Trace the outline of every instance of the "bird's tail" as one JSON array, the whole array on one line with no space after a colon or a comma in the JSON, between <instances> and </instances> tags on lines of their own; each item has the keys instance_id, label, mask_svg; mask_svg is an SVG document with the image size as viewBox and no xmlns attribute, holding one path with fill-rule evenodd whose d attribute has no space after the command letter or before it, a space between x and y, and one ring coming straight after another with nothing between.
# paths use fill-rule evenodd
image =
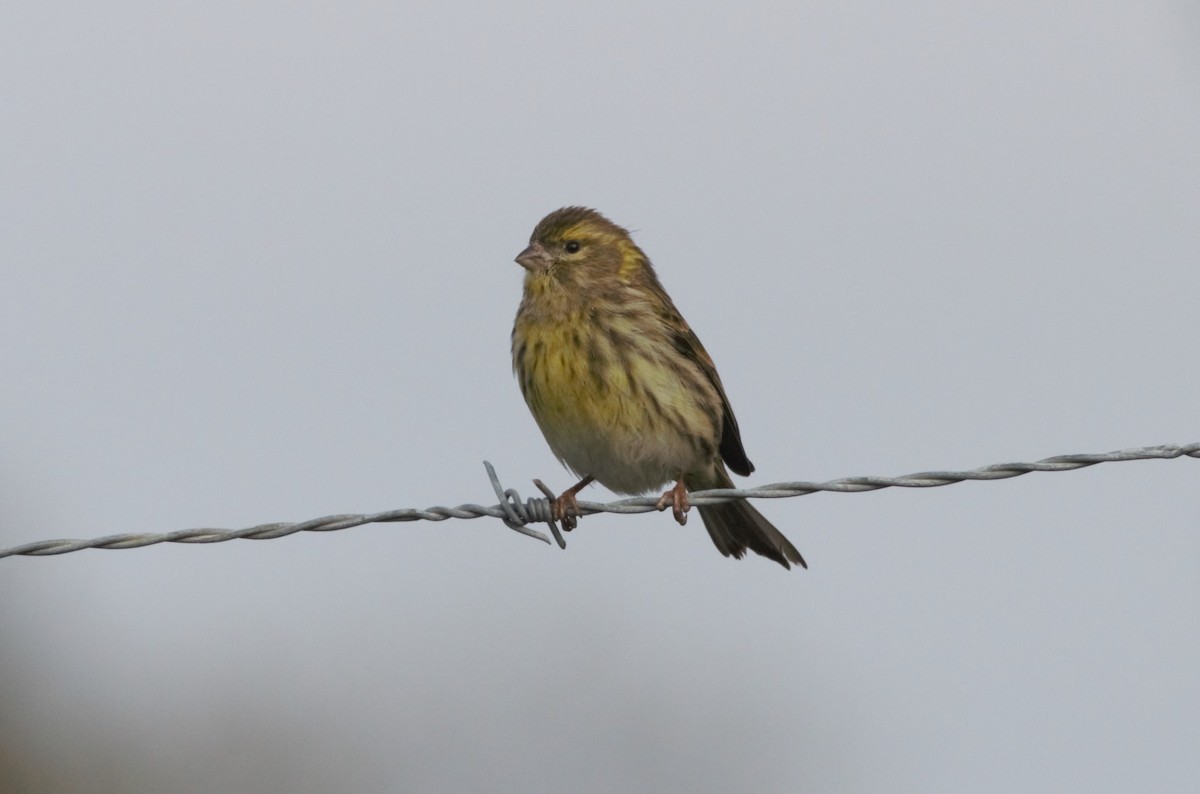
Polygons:
<instances>
[{"instance_id":1,"label":"bird's tail","mask_svg":"<svg viewBox=\"0 0 1200 794\"><path fill-rule=\"evenodd\" d=\"M717 505L697 507L701 518L714 544L723 555L740 559L749 550L779 563L789 570L793 562L807 569L807 564L799 552L787 538L746 500L737 500ZM721 488L732 488L733 484L726 471L720 470L718 482L706 487Z\"/></svg>"}]
</instances>

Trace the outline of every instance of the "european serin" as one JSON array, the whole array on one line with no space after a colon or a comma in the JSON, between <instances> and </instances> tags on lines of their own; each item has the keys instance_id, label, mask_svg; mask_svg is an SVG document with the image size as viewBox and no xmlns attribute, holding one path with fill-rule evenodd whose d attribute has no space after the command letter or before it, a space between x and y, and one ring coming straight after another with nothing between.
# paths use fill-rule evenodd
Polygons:
<instances>
[{"instance_id":1,"label":"european serin","mask_svg":"<svg viewBox=\"0 0 1200 794\"><path fill-rule=\"evenodd\" d=\"M659 510L671 506L678 523L686 523L689 490L733 487L726 466L744 477L754 470L743 449L738 426L712 360L660 284L648 258L623 229L590 208L566 207L549 214L535 227L529 245L515 260L526 269L523 297L513 326L512 347L514 369L526 402L556 457L582 479L553 502L554 513L568 529L575 525L576 494L594 479L616 493L640 494L674 480L676 484L658 501ZM740 559L748 549L790 568L789 562L808 567L794 545L747 502L742 500L697 508L712 540L722 554Z\"/></svg>"}]
</instances>

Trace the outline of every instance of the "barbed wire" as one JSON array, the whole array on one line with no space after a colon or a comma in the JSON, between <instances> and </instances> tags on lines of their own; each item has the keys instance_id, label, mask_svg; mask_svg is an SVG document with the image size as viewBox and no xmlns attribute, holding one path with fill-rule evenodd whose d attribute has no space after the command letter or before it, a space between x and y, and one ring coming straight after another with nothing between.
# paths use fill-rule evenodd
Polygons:
<instances>
[{"instance_id":1,"label":"barbed wire","mask_svg":"<svg viewBox=\"0 0 1200 794\"><path fill-rule=\"evenodd\" d=\"M0 558L15 556L52 556L89 548L108 549L136 548L161 543L217 543L236 539L263 540L279 538L299 532L319 532L340 530L367 524L495 517L515 531L550 544L549 536L526 525L546 522L561 549L566 546L550 508L555 495L538 480L534 481L546 497L522 500L516 489L504 489L491 463L483 462L499 503L491 506L464 504L454 507L431 507L424 509L400 509L370 514L337 514L295 523L269 523L237 530L199 528L152 534L134 533L113 535L87 540L50 540L30 543L0 550ZM1152 459L1200 458L1200 443L1131 448L1107 453L1059 455L1030 463L1001 463L965 471L927 471L896 477L850 477L821 482L784 482L746 489L711 489L690 493L690 504L701 506L748 498L787 498L820 492L857 493L892 487L927 488L963 482L1007 479L1033 472L1069 471L1102 463ZM578 516L604 512L626 514L657 511L658 496L645 496L604 503L578 501Z\"/></svg>"}]
</instances>

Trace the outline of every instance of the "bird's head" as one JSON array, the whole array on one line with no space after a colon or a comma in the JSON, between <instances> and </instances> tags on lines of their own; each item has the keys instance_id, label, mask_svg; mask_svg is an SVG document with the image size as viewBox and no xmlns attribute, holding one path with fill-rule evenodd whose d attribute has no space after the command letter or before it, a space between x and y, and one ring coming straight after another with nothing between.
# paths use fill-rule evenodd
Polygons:
<instances>
[{"instance_id":1,"label":"bird's head","mask_svg":"<svg viewBox=\"0 0 1200 794\"><path fill-rule=\"evenodd\" d=\"M528 271L527 280L547 276L564 283L580 286L626 282L639 271L650 266L647 258L631 239L628 231L609 220L595 210L582 207L565 207L552 212L540 221L532 233L529 245L514 260Z\"/></svg>"}]
</instances>

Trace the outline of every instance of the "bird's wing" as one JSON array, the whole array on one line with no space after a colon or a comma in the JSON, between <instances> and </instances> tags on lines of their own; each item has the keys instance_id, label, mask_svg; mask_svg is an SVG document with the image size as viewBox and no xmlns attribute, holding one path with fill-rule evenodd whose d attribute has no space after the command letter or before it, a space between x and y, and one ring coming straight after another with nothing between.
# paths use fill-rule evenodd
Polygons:
<instances>
[{"instance_id":1,"label":"bird's wing","mask_svg":"<svg viewBox=\"0 0 1200 794\"><path fill-rule=\"evenodd\" d=\"M720 398L722 413L722 425L719 449L722 458L732 471L743 476L749 476L754 470L754 466L748 458L743 446L737 421L718 374L714 363L696 335L682 318L677 315L676 329L672 340L675 347L680 353L694 362L716 390Z\"/></svg>"}]
</instances>

